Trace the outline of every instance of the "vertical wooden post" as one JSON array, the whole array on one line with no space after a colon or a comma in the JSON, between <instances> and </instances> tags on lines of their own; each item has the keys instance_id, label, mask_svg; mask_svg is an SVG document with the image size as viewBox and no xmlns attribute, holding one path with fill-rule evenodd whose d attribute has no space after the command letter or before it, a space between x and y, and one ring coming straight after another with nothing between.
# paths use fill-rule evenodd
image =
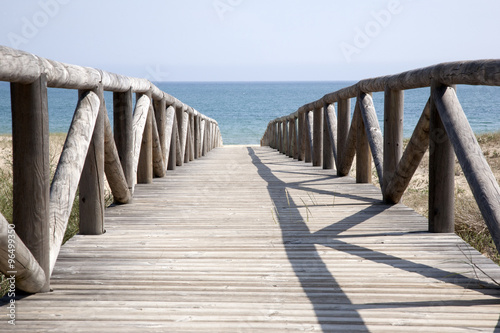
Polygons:
<instances>
[{"instance_id":1,"label":"vertical wooden post","mask_svg":"<svg viewBox=\"0 0 500 333\"><path fill-rule=\"evenodd\" d=\"M289 117L287 123L288 121L288 129L287 152L287 156L293 158L293 141L292 143L293 137L293 118L291 117Z\"/></svg>"},{"instance_id":2,"label":"vertical wooden post","mask_svg":"<svg viewBox=\"0 0 500 333\"><path fill-rule=\"evenodd\" d=\"M184 162L184 154L183 150L185 149L185 142L183 138L184 128L185 125L184 120L184 110L182 106L177 106L176 109L176 116L178 128L177 128L180 141L181 145L179 146L181 147L180 151L177 151L177 166L182 166Z\"/></svg>"},{"instance_id":3,"label":"vertical wooden post","mask_svg":"<svg viewBox=\"0 0 500 333\"><path fill-rule=\"evenodd\" d=\"M283 149L282 153L286 155L288 154L289 142L289 133L288 120L286 119L284 119L282 123L283 125Z\"/></svg>"},{"instance_id":4,"label":"vertical wooden post","mask_svg":"<svg viewBox=\"0 0 500 333\"><path fill-rule=\"evenodd\" d=\"M330 139L329 127L328 114L330 106L325 103L323 110L323 165L323 169L333 169L333 143Z\"/></svg>"},{"instance_id":5,"label":"vertical wooden post","mask_svg":"<svg viewBox=\"0 0 500 333\"><path fill-rule=\"evenodd\" d=\"M301 112L299 112L298 117L298 135L299 149L298 147L299 152L299 156L298 160L300 161L304 161L305 160L306 152L306 128L305 117L305 113Z\"/></svg>"},{"instance_id":6,"label":"vertical wooden post","mask_svg":"<svg viewBox=\"0 0 500 333\"><path fill-rule=\"evenodd\" d=\"M299 152L300 146L300 138L298 134L299 133L298 122L298 118L294 116L293 120L294 126L294 159L300 160L299 159L299 158L300 150Z\"/></svg>"},{"instance_id":7,"label":"vertical wooden post","mask_svg":"<svg viewBox=\"0 0 500 333\"><path fill-rule=\"evenodd\" d=\"M209 137L208 138L209 146L209 150L210 152L213 148L214 136L214 127L212 122L210 120L209 125L209 129L208 133Z\"/></svg>"},{"instance_id":8,"label":"vertical wooden post","mask_svg":"<svg viewBox=\"0 0 500 333\"><path fill-rule=\"evenodd\" d=\"M152 163L153 159L152 146L152 134L153 108L151 104L148 113L147 118L143 133L140 153L139 157L139 161L137 171L137 183L142 184L152 183L153 177L153 167ZM137 100L140 96L138 93Z\"/></svg>"},{"instance_id":9,"label":"vertical wooden post","mask_svg":"<svg viewBox=\"0 0 500 333\"><path fill-rule=\"evenodd\" d=\"M186 146L184 156L184 163L188 163L190 161L191 145L191 138L192 136L190 116L191 115L187 114L186 115L188 119L187 123L186 140Z\"/></svg>"},{"instance_id":10,"label":"vertical wooden post","mask_svg":"<svg viewBox=\"0 0 500 333\"><path fill-rule=\"evenodd\" d=\"M433 97L435 90L441 85L433 81L431 88L430 121L429 172L429 231L437 233L450 233L454 232L454 151L438 112L435 105Z\"/></svg>"},{"instance_id":11,"label":"vertical wooden post","mask_svg":"<svg viewBox=\"0 0 500 333\"><path fill-rule=\"evenodd\" d=\"M312 131L313 125L313 116L312 111L308 111L305 113L306 133L306 143L305 158L305 162L308 163L308 162L312 162L313 158L312 156L314 152L313 147L313 135Z\"/></svg>"},{"instance_id":12,"label":"vertical wooden post","mask_svg":"<svg viewBox=\"0 0 500 333\"><path fill-rule=\"evenodd\" d=\"M46 284L39 292L50 292L50 246L49 213L50 180L48 106L46 77L43 73L37 80L30 84L11 83L12 126L13 142L13 221L16 232L45 272L46 278Z\"/></svg>"},{"instance_id":13,"label":"vertical wooden post","mask_svg":"<svg viewBox=\"0 0 500 333\"><path fill-rule=\"evenodd\" d=\"M200 117L199 115L195 115L194 118L194 159L198 159L200 156Z\"/></svg>"},{"instance_id":14,"label":"vertical wooden post","mask_svg":"<svg viewBox=\"0 0 500 333\"><path fill-rule=\"evenodd\" d=\"M344 149L346 145L349 133L350 123L350 117L351 107L350 98L345 100L339 100L338 104L337 125L337 153L338 165L342 165L342 161L344 153ZM340 171L339 173L340 168L337 169L337 175L341 176Z\"/></svg>"},{"instance_id":15,"label":"vertical wooden post","mask_svg":"<svg viewBox=\"0 0 500 333\"><path fill-rule=\"evenodd\" d=\"M387 87L386 87L384 95L384 124L383 175L383 184L381 184L382 192L384 196L384 200L387 201L385 197L385 190L396 170L403 153L403 124L404 102L404 91L400 90L393 90Z\"/></svg>"},{"instance_id":16,"label":"vertical wooden post","mask_svg":"<svg viewBox=\"0 0 500 333\"><path fill-rule=\"evenodd\" d=\"M102 85L100 85L95 91L100 100L100 107L91 141L88 150L83 170L81 175L79 187L79 213L80 221L79 226L80 234L87 235L100 235L104 233L104 212L105 208L104 191L104 121L106 109ZM86 93L86 91L79 91L80 96Z\"/></svg>"},{"instance_id":17,"label":"vertical wooden post","mask_svg":"<svg viewBox=\"0 0 500 333\"><path fill-rule=\"evenodd\" d=\"M372 183L371 166L371 156L370 149L364 124L363 119L359 114L359 120L357 125L356 152L356 183ZM359 97L356 103L355 112L361 112L359 105Z\"/></svg>"},{"instance_id":18,"label":"vertical wooden post","mask_svg":"<svg viewBox=\"0 0 500 333\"><path fill-rule=\"evenodd\" d=\"M164 166L167 167L167 155L170 147L166 147L166 142L168 141L166 138L167 116L167 112L166 99L164 98L160 100L153 100L155 114L155 118L157 126L159 138L161 144L161 148Z\"/></svg>"},{"instance_id":19,"label":"vertical wooden post","mask_svg":"<svg viewBox=\"0 0 500 333\"><path fill-rule=\"evenodd\" d=\"M190 114L189 117L190 124L189 126L190 130L189 141L190 148L189 153L188 159L189 157L189 161L193 161L195 158L195 138L196 134L195 125L195 119L194 114Z\"/></svg>"},{"instance_id":20,"label":"vertical wooden post","mask_svg":"<svg viewBox=\"0 0 500 333\"><path fill-rule=\"evenodd\" d=\"M279 134L279 123L278 121L274 121L273 125L274 127L275 139L274 137L275 143L275 149L279 150L279 141L280 143Z\"/></svg>"},{"instance_id":21,"label":"vertical wooden post","mask_svg":"<svg viewBox=\"0 0 500 333\"><path fill-rule=\"evenodd\" d=\"M283 130L282 121L280 120L279 119L277 123L278 129L278 138L279 140L278 151L281 152L283 151Z\"/></svg>"},{"instance_id":22,"label":"vertical wooden post","mask_svg":"<svg viewBox=\"0 0 500 333\"><path fill-rule=\"evenodd\" d=\"M202 118L200 127L201 131L200 138L201 136L201 144L200 151L201 156L205 156L206 154L206 124L207 120L203 119Z\"/></svg>"},{"instance_id":23,"label":"vertical wooden post","mask_svg":"<svg viewBox=\"0 0 500 333\"><path fill-rule=\"evenodd\" d=\"M313 158L313 166L322 166L323 154L323 117L324 111L323 113L323 108L315 108L313 111L313 115L314 119L313 124L313 137L314 135L313 144L313 151L314 149Z\"/></svg>"},{"instance_id":24,"label":"vertical wooden post","mask_svg":"<svg viewBox=\"0 0 500 333\"><path fill-rule=\"evenodd\" d=\"M126 92L117 93L113 93L113 112L114 134L114 138L118 153L125 177L130 191L133 195L134 181L133 150L133 104L132 91L131 89Z\"/></svg>"},{"instance_id":25,"label":"vertical wooden post","mask_svg":"<svg viewBox=\"0 0 500 333\"><path fill-rule=\"evenodd\" d=\"M202 152L202 155L205 157L208 151L208 125L209 121L207 120L205 120L204 123L204 137L203 141L204 141Z\"/></svg>"},{"instance_id":26,"label":"vertical wooden post","mask_svg":"<svg viewBox=\"0 0 500 333\"><path fill-rule=\"evenodd\" d=\"M173 117L174 117L173 121L173 124L171 134L170 146L169 157L168 163L167 170L175 170L177 163L176 158L177 160L177 145L178 131L177 118L174 112Z\"/></svg>"}]
</instances>

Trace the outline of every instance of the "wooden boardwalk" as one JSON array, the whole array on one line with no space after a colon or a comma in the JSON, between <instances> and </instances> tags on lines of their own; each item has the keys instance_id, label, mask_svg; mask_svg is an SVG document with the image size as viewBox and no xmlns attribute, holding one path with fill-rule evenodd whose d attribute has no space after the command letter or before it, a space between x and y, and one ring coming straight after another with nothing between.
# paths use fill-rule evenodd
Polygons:
<instances>
[{"instance_id":1,"label":"wooden boardwalk","mask_svg":"<svg viewBox=\"0 0 500 333\"><path fill-rule=\"evenodd\" d=\"M427 234L427 220L403 205L388 206L382 203L380 191L371 185L355 184L351 177L337 178L333 172L291 159L269 148L232 146L216 149L207 156L190 163L147 185L137 185L133 204L111 207L106 212L106 233L101 236L76 236L62 247L51 281L53 292L33 295L16 302L17 326L12 328L3 314L0 331L39 332L240 332L320 331L329 332L499 332L500 289L492 280L500 281L500 268L452 234Z\"/></svg>"}]
</instances>

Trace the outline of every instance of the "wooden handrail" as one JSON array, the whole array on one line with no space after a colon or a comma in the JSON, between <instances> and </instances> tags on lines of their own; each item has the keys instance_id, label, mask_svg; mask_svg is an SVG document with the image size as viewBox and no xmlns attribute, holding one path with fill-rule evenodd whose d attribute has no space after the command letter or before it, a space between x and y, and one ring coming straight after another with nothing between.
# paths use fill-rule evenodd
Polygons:
<instances>
[{"instance_id":1,"label":"wooden handrail","mask_svg":"<svg viewBox=\"0 0 500 333\"><path fill-rule=\"evenodd\" d=\"M0 45L0 81L9 81L15 90L12 101L13 119L14 164L18 170L23 170L23 163L34 165L36 169L28 172L15 172L14 218L16 246L16 282L18 288L31 293L49 290L49 281L58 256L75 196L80 185L80 222L85 234L99 234L104 232L104 217L103 178L105 173L116 204L124 204L130 202L139 173L139 182L150 182L154 176L163 178L167 170L205 155L208 151L223 145L221 134L217 122L161 90L148 80L120 75L92 68L67 64L47 59ZM60 159L49 191L47 87L74 89L79 90L79 99ZM0 258L8 259L9 225L0 213ZM113 91L113 111L115 116L114 133L107 114L103 91ZM0 271L5 274L13 271L6 260L1 260ZM135 113L132 103L132 92L137 94ZM25 201L35 206L22 210ZM32 177L31 181L19 181L19 177ZM35 120L24 126L26 117ZM34 142L41 143L28 150ZM32 191L34 182L37 191Z\"/></svg>"},{"instance_id":2,"label":"wooden handrail","mask_svg":"<svg viewBox=\"0 0 500 333\"><path fill-rule=\"evenodd\" d=\"M355 155L357 159L357 182L368 182L371 177L371 156L373 158L379 179L384 200L389 203L398 203L407 187L425 152L431 145L430 178L430 197L429 230L435 232L453 232L453 180L453 154L454 150L497 248L500 252L500 188L485 158L456 96L454 84L500 86L500 59L445 63L392 75L363 80L353 85L328 94L317 100L299 107L293 114L270 121L260 144L270 146L283 152L283 135L287 130L287 120L299 118L298 134L306 131L308 143L304 143L299 134L298 140L291 140L312 148L313 142L316 148L305 152L310 155L298 160L317 161L314 155L326 147L332 151L339 176L348 175ZM416 126L406 150L402 152L402 128L403 90L431 87L431 95ZM384 131L382 135L370 93L384 91ZM321 108L326 111L324 123L318 117L313 120L309 115ZM357 98L352 121L349 125L350 98ZM319 130L323 133L325 125L331 133L318 142ZM335 119L333 111L336 102L339 116ZM330 168L328 161L323 161L323 168ZM299 122L305 114L307 124ZM300 149L298 143L293 149Z\"/></svg>"}]
</instances>

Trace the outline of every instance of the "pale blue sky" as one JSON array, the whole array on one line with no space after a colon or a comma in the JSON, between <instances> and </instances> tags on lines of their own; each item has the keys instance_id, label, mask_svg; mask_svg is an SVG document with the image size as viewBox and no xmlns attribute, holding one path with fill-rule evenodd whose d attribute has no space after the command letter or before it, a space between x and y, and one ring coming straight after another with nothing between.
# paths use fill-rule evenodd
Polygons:
<instances>
[{"instance_id":1,"label":"pale blue sky","mask_svg":"<svg viewBox=\"0 0 500 333\"><path fill-rule=\"evenodd\" d=\"M4 0L0 17L0 44L22 49L50 59L99 68L117 73L163 81L215 81L352 80L390 74L447 61L500 57L500 45L497 36L500 31L500 1L496 0L354 0L346 1L324 0L135 0L28 0L18 1Z\"/></svg>"}]
</instances>

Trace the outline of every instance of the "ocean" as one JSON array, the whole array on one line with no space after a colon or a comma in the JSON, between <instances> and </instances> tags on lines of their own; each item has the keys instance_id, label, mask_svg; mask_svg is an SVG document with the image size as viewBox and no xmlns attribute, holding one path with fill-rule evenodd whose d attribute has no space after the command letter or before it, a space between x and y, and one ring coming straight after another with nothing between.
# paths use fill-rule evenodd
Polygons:
<instances>
[{"instance_id":1,"label":"ocean","mask_svg":"<svg viewBox=\"0 0 500 333\"><path fill-rule=\"evenodd\" d=\"M168 82L155 83L159 88L194 108L200 112L218 121L225 145L242 144L258 144L270 120L295 112L300 106L320 98L326 94L356 83L347 81L335 81L333 82ZM457 94L474 132L479 133L500 131L500 87L472 86L458 85ZM49 131L54 132L67 132L69 128L77 100L77 91L71 90L49 88ZM429 96L429 88L405 90L404 137L410 137ZM0 134L11 134L10 88L8 83L0 81ZM373 98L380 124L383 131L383 93L374 93ZM105 99L112 124L112 92L105 92ZM354 109L354 99L350 105Z\"/></svg>"}]
</instances>

